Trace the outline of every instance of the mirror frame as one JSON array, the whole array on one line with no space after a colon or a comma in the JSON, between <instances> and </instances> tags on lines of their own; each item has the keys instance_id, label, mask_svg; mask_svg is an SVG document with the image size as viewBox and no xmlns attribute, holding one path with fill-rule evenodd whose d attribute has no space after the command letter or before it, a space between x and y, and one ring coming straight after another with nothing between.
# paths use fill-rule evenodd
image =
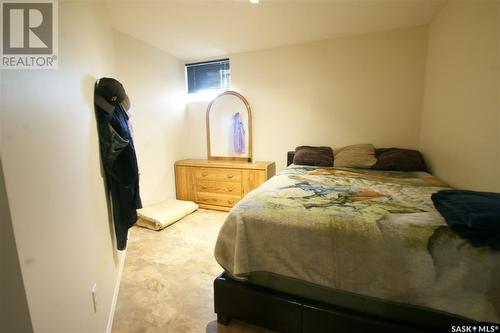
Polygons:
<instances>
[{"instance_id":1,"label":"mirror frame","mask_svg":"<svg viewBox=\"0 0 500 333\"><path fill-rule=\"evenodd\" d=\"M249 103L246 98L237 92L228 90L220 94L213 99L209 104L207 108L206 115L207 140L207 144L208 160L218 160L239 161L252 162L252 117L251 108ZM210 113L213 103L225 95L232 95L238 97L245 104L248 114L248 156L244 157L228 156L211 156L210 137Z\"/></svg>"}]
</instances>

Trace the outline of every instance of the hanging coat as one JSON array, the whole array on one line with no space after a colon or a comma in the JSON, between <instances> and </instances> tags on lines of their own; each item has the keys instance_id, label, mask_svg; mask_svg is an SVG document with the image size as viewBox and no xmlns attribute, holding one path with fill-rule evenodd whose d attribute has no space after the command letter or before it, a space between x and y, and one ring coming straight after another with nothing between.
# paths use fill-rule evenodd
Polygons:
<instances>
[{"instance_id":1,"label":"hanging coat","mask_svg":"<svg viewBox=\"0 0 500 333\"><path fill-rule=\"evenodd\" d=\"M111 84L115 87L119 82L113 79L102 78L96 85L95 98L96 116L98 127L101 157L105 172L108 191L111 195L113 214L113 218L118 250L126 249L128 229L135 224L137 217L136 209L142 208L139 190L139 177L137 160L132 137L129 126L127 113L121 103L126 96L124 92L120 91L109 94L109 87L104 88L100 85Z\"/></svg>"},{"instance_id":2,"label":"hanging coat","mask_svg":"<svg viewBox=\"0 0 500 333\"><path fill-rule=\"evenodd\" d=\"M237 154L238 153L242 154L246 152L245 141L245 131L243 122L241 120L240 113L238 112L234 114L232 118L233 122L232 126L233 128L233 144L234 150Z\"/></svg>"}]
</instances>

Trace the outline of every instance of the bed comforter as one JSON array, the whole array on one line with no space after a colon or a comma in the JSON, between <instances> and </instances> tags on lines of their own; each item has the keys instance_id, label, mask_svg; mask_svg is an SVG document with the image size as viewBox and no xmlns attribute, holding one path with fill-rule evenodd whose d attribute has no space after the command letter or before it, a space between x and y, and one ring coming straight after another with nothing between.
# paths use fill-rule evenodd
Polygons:
<instances>
[{"instance_id":1,"label":"bed comforter","mask_svg":"<svg viewBox=\"0 0 500 333\"><path fill-rule=\"evenodd\" d=\"M431 194L447 187L444 183L424 172L396 172L291 166L249 194L232 209L220 231L215 250L215 257L219 263L233 278L243 280L252 272L268 272L305 281L322 286L387 300L428 307L467 317L479 321L500 322L500 252L486 247L477 248L451 231L431 203Z\"/></svg>"}]
</instances>

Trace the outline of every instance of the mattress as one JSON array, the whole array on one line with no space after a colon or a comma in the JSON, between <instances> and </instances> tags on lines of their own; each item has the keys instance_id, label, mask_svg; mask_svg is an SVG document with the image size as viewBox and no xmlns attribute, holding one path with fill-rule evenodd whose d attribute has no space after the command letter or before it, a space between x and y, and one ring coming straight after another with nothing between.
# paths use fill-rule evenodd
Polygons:
<instances>
[{"instance_id":1,"label":"mattress","mask_svg":"<svg viewBox=\"0 0 500 333\"><path fill-rule=\"evenodd\" d=\"M274 289L285 288L285 280L304 282L291 292L307 298L312 295L302 287L306 285L369 299L432 309L479 321L500 322L500 253L489 248L476 248L451 231L433 206L430 198L431 194L448 186L425 172L396 172L291 166L249 194L232 209L220 231L215 250L216 260L232 278L264 285L271 283ZM315 291L320 298L327 294Z\"/></svg>"}]
</instances>

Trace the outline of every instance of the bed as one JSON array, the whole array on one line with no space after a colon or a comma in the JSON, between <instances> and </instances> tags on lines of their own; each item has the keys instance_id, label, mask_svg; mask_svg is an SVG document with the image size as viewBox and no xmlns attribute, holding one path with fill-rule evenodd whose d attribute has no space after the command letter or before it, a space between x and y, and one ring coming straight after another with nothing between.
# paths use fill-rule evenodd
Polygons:
<instances>
[{"instance_id":1,"label":"bed","mask_svg":"<svg viewBox=\"0 0 500 333\"><path fill-rule=\"evenodd\" d=\"M500 322L500 252L485 247L475 248L451 231L431 203L430 195L448 186L426 172L398 172L291 165L257 189L251 192L232 209L220 231L215 250L216 259L225 272L214 281L215 310L221 323L227 323L232 317L284 332L352 332L368 330L386 332L415 332L450 331L452 325L467 325L478 322Z\"/></svg>"}]
</instances>

